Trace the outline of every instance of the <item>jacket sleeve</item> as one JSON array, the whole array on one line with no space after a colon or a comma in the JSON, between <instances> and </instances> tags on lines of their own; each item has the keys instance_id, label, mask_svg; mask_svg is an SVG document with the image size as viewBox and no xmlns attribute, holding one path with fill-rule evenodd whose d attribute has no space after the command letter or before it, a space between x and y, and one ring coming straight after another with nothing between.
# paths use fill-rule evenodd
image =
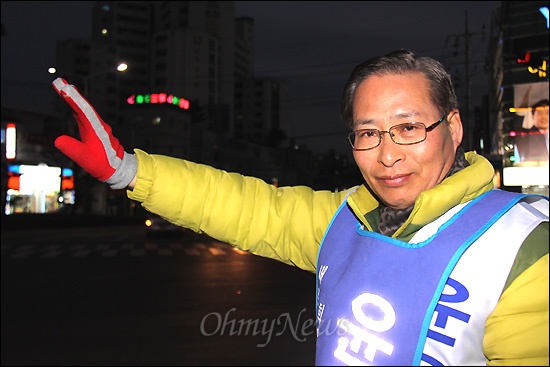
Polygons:
<instances>
[{"instance_id":1,"label":"jacket sleeve","mask_svg":"<svg viewBox=\"0 0 550 367\"><path fill-rule=\"evenodd\" d=\"M549 366L549 261L548 248L548 222L535 230L531 237L536 241L532 241L531 246L524 243L532 257L526 256L519 256L523 259L518 263L518 268L524 269L509 285L503 293L494 311L487 320L484 341L484 350L488 365L499 366L520 366L524 365L533 366L538 365Z\"/></svg>"},{"instance_id":2,"label":"jacket sleeve","mask_svg":"<svg viewBox=\"0 0 550 367\"><path fill-rule=\"evenodd\" d=\"M316 191L304 186L277 188L260 179L232 173L180 159L159 155L151 155L135 149L138 165L137 181L133 190L127 192L128 197L139 202L147 210L158 214L176 224L207 235L254 254L270 258L314 272L320 243L331 220L339 205L345 197L345 192Z\"/></svg>"}]
</instances>

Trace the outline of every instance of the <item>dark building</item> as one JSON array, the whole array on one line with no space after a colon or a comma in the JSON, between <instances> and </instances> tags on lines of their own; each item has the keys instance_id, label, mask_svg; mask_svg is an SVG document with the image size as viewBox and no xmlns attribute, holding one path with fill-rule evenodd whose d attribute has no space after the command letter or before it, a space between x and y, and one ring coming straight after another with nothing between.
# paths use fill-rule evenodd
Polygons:
<instances>
[{"instance_id":1,"label":"dark building","mask_svg":"<svg viewBox=\"0 0 550 367\"><path fill-rule=\"evenodd\" d=\"M500 8L493 15L489 48L489 61L488 66L490 78L488 132L490 130L491 156L500 158L502 169L498 173L502 175L502 187L512 191L534 192L548 194L549 177L548 156L548 138L546 126L546 151L544 151L544 135L533 131L532 106L542 99L548 100L548 72L549 48L548 1L503 1ZM536 155L528 157L520 153L521 145L525 143L526 138L531 138L531 150L540 145ZM548 120L548 108L546 104L546 123ZM542 144L538 144L537 140L542 140Z\"/></svg>"}]
</instances>

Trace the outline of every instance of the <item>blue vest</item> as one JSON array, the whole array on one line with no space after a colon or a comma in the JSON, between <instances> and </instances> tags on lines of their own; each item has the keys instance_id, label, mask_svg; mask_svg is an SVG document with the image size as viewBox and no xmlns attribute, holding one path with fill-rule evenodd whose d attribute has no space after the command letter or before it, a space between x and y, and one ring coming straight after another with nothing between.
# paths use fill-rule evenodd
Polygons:
<instances>
[{"instance_id":1,"label":"blue vest","mask_svg":"<svg viewBox=\"0 0 550 367\"><path fill-rule=\"evenodd\" d=\"M492 190L471 201L438 228L437 232L426 240L413 244L362 229L360 223L345 202L340 207L326 233L320 249L317 266L317 365L419 365L421 360L432 365L437 365L438 361L423 353L427 338L445 338L441 335L433 335L429 328L436 310L441 314L452 313L452 317L467 323L470 316L466 313L444 308L439 301L452 297L454 302L468 297L468 290L449 276L465 251L505 213L527 195L497 190ZM453 296L442 294L445 286L454 288ZM437 323L445 323L447 319L442 317Z\"/></svg>"}]
</instances>

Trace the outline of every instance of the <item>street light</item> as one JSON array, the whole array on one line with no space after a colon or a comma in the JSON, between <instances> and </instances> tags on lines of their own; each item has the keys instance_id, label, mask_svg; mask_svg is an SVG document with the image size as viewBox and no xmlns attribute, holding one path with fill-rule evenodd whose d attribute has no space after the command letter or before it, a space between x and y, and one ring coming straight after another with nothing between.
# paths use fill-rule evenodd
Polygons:
<instances>
[{"instance_id":1,"label":"street light","mask_svg":"<svg viewBox=\"0 0 550 367\"><path fill-rule=\"evenodd\" d=\"M128 69L128 65L125 63L124 62L120 63L117 67L117 71L122 72L126 71Z\"/></svg>"},{"instance_id":2,"label":"street light","mask_svg":"<svg viewBox=\"0 0 550 367\"><path fill-rule=\"evenodd\" d=\"M115 70L112 69L108 69L98 72L84 75L72 73L61 73L63 74L76 77L81 79L83 87L83 94L87 97L89 97L89 82L91 78L100 75L107 74ZM121 62L116 66L116 71L123 72L127 70L129 66L125 62ZM50 67L47 72L51 74L55 74L58 72L55 67Z\"/></svg>"}]
</instances>

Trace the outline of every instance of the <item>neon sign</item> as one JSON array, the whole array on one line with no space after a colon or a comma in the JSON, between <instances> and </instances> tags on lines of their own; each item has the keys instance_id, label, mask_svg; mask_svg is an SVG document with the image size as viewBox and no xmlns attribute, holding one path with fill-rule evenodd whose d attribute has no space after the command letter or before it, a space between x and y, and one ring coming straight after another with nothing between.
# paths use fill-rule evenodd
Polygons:
<instances>
[{"instance_id":1,"label":"neon sign","mask_svg":"<svg viewBox=\"0 0 550 367\"><path fill-rule=\"evenodd\" d=\"M185 110L188 110L190 107L190 101L184 98L178 97L171 94L163 93L154 93L152 94L133 94L127 98L127 103L131 105L138 104L156 104L165 103L173 105Z\"/></svg>"},{"instance_id":2,"label":"neon sign","mask_svg":"<svg viewBox=\"0 0 550 367\"><path fill-rule=\"evenodd\" d=\"M5 134L6 134L5 140L6 144L5 143L6 149L6 157L9 161L15 159L16 155L16 141L17 143L16 134L16 124L11 122L9 122L6 126L6 130Z\"/></svg>"},{"instance_id":3,"label":"neon sign","mask_svg":"<svg viewBox=\"0 0 550 367\"><path fill-rule=\"evenodd\" d=\"M530 66L528 66L528 69L529 73L536 74L538 73L538 76L541 78L546 78L547 74L547 62L546 60L542 60L542 64L537 68L534 68Z\"/></svg>"},{"instance_id":4,"label":"neon sign","mask_svg":"<svg viewBox=\"0 0 550 367\"><path fill-rule=\"evenodd\" d=\"M539 10L544 17L545 17L546 21L546 27L549 28L549 9L546 5L545 7L540 7Z\"/></svg>"}]
</instances>

